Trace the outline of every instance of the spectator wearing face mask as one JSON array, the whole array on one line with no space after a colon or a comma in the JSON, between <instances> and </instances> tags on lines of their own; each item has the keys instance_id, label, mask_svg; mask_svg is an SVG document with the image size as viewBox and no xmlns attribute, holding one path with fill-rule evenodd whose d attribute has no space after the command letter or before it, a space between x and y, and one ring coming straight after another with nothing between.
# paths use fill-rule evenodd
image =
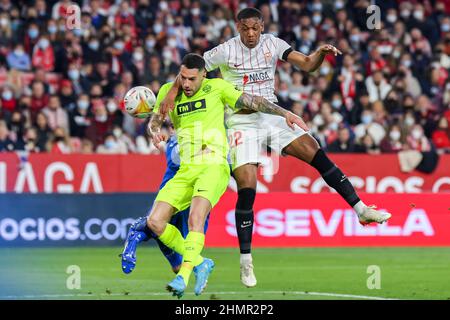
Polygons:
<instances>
[{"instance_id":1,"label":"spectator wearing face mask","mask_svg":"<svg viewBox=\"0 0 450 320\"><path fill-rule=\"evenodd\" d=\"M428 38L433 45L437 42L439 37L438 28L434 21L427 16L424 6L420 3L416 3L413 10L412 15L412 20L411 27L416 28L420 30L422 34L426 34Z\"/></svg>"},{"instance_id":2,"label":"spectator wearing face mask","mask_svg":"<svg viewBox=\"0 0 450 320\"><path fill-rule=\"evenodd\" d=\"M90 63L95 64L99 62L101 58L101 50L100 42L98 38L94 36L91 36L91 38L85 44L83 48L83 58L85 63Z\"/></svg>"},{"instance_id":3,"label":"spectator wearing face mask","mask_svg":"<svg viewBox=\"0 0 450 320\"><path fill-rule=\"evenodd\" d=\"M108 114L108 116L111 120L112 125L119 126L117 127L122 127L124 119L124 115L122 111L119 107L115 99L111 98L107 100L106 107Z\"/></svg>"},{"instance_id":4,"label":"spectator wearing face mask","mask_svg":"<svg viewBox=\"0 0 450 320\"><path fill-rule=\"evenodd\" d=\"M355 132L356 139L361 139L367 134L371 135L371 136L375 142L378 146L379 144L384 137L386 133L382 125L374 121L374 113L370 110L363 110L361 117L361 123L357 125L354 129L354 134Z\"/></svg>"},{"instance_id":5,"label":"spectator wearing face mask","mask_svg":"<svg viewBox=\"0 0 450 320\"><path fill-rule=\"evenodd\" d=\"M108 54L108 58L109 70L116 76L120 75L127 67L131 65L131 54L126 50L125 46L125 42L123 38L117 37L114 41L112 47L107 48L106 51Z\"/></svg>"},{"instance_id":6,"label":"spectator wearing face mask","mask_svg":"<svg viewBox=\"0 0 450 320\"><path fill-rule=\"evenodd\" d=\"M107 134L105 138L105 139L104 143L99 145L96 150L97 153L102 154L126 154L128 153L125 145L121 143L119 143L113 134Z\"/></svg>"},{"instance_id":7,"label":"spectator wearing face mask","mask_svg":"<svg viewBox=\"0 0 450 320\"><path fill-rule=\"evenodd\" d=\"M134 80L135 79L141 79L148 71L148 69L146 69L145 56L144 49L141 47L135 47L133 53L132 52L131 65L127 68L132 72Z\"/></svg>"},{"instance_id":8,"label":"spectator wearing face mask","mask_svg":"<svg viewBox=\"0 0 450 320\"><path fill-rule=\"evenodd\" d=\"M9 68L14 69L16 69L20 71L29 71L31 67L31 63L30 58L26 52L25 51L23 45L20 43L15 46L13 51L10 52L7 56L7 61Z\"/></svg>"},{"instance_id":9,"label":"spectator wearing face mask","mask_svg":"<svg viewBox=\"0 0 450 320\"><path fill-rule=\"evenodd\" d=\"M34 46L35 46L39 39L40 32L39 27L36 23L30 23L28 26L24 40L24 48L26 52L30 54L32 51Z\"/></svg>"},{"instance_id":10,"label":"spectator wearing face mask","mask_svg":"<svg viewBox=\"0 0 450 320\"><path fill-rule=\"evenodd\" d=\"M80 138L84 138L86 129L91 125L91 118L92 116L89 110L90 104L89 96L83 93L78 99L76 104L76 108L70 112L70 132L72 136Z\"/></svg>"},{"instance_id":11,"label":"spectator wearing face mask","mask_svg":"<svg viewBox=\"0 0 450 320\"><path fill-rule=\"evenodd\" d=\"M289 97L290 91L289 93L289 88L288 84L284 82L280 82L279 87L276 93L277 98L278 100L278 104L284 108L288 110L290 110L294 101Z\"/></svg>"},{"instance_id":12,"label":"spectator wearing face mask","mask_svg":"<svg viewBox=\"0 0 450 320\"><path fill-rule=\"evenodd\" d=\"M7 85L6 84L1 92L1 103L2 109L12 112L14 111L17 105L17 101L14 96L14 93L11 87Z\"/></svg>"},{"instance_id":13,"label":"spectator wearing face mask","mask_svg":"<svg viewBox=\"0 0 450 320\"><path fill-rule=\"evenodd\" d=\"M127 151L127 152L134 153L136 152L136 147L134 142L123 130L120 126L116 125L113 128L112 133L116 140L118 144L119 144L123 145ZM122 146L120 147L123 148Z\"/></svg>"},{"instance_id":14,"label":"spectator wearing face mask","mask_svg":"<svg viewBox=\"0 0 450 320\"><path fill-rule=\"evenodd\" d=\"M388 133L385 138L381 141L380 145L380 149L382 153L396 153L403 150L404 139L402 135L401 127L398 125L393 125L388 131Z\"/></svg>"},{"instance_id":15,"label":"spectator wearing face mask","mask_svg":"<svg viewBox=\"0 0 450 320\"><path fill-rule=\"evenodd\" d=\"M52 46L49 40L46 36L42 36L34 47L32 55L32 63L33 67L40 67L48 72L53 71L55 66L55 60L54 51Z\"/></svg>"},{"instance_id":16,"label":"spectator wearing face mask","mask_svg":"<svg viewBox=\"0 0 450 320\"><path fill-rule=\"evenodd\" d=\"M419 125L415 124L417 125L413 125L408 135L407 140L408 147L413 150L416 150L422 152L427 152L431 151L432 147L430 142L424 134L423 128Z\"/></svg>"}]
</instances>

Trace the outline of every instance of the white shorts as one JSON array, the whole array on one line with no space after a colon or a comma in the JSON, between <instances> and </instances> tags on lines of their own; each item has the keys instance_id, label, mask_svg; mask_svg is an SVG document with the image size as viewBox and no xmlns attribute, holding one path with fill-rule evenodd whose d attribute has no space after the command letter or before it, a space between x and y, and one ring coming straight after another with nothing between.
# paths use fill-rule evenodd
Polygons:
<instances>
[{"instance_id":1,"label":"white shorts","mask_svg":"<svg viewBox=\"0 0 450 320\"><path fill-rule=\"evenodd\" d=\"M232 165L232 170L245 164L252 163L261 163L261 157L267 145L274 151L281 155L283 153L283 149L296 139L307 132L297 126L292 130L287 124L284 117L258 112L250 114L233 114L228 117L226 121L228 140L230 144L230 158Z\"/></svg>"}]
</instances>

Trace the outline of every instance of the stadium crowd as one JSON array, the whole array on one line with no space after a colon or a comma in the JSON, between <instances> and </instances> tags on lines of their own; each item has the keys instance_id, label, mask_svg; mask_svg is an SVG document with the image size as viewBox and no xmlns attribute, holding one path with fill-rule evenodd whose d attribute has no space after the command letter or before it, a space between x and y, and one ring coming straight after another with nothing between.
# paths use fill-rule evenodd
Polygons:
<instances>
[{"instance_id":1,"label":"stadium crowd","mask_svg":"<svg viewBox=\"0 0 450 320\"><path fill-rule=\"evenodd\" d=\"M333 44L343 52L342 56L327 56L320 69L313 73L306 73L280 61L276 77L276 93L280 105L303 117L322 146L327 152L390 153L408 149L423 151L436 149L440 152L450 152L450 58L450 3L446 1L401 1L392 0L374 1L381 10L381 20L373 30L367 11L370 1L316 0L308 1L290 0L254 1L221 0L207 1L188 0L72 1L22 1L0 0L0 151L18 151L64 153L160 153L145 135L145 121L130 117L123 109L123 95L134 85L148 85L156 94L162 84L175 78L180 60L187 51L201 53L237 35L233 20L238 10L247 6L257 6L264 14L265 29L290 43L294 49L309 55L318 46L325 43ZM74 29L71 6L77 3L81 9L81 19Z\"/></svg>"}]
</instances>

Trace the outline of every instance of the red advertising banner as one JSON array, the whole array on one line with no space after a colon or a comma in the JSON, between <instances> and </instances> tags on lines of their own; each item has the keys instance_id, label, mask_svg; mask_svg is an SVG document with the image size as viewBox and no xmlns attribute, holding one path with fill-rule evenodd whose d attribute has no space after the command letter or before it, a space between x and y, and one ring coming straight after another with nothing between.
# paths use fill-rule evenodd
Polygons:
<instances>
[{"instance_id":1,"label":"red advertising banner","mask_svg":"<svg viewBox=\"0 0 450 320\"><path fill-rule=\"evenodd\" d=\"M165 170L165 160L163 155L68 155L33 154L28 157L21 157L14 153L0 153L0 193L11 192L22 193L26 192L67 193L140 192L157 192ZM450 192L450 155L441 156L436 170L431 174L425 174L415 171L407 174L401 172L396 155L380 155L330 154L330 156L348 177L359 192L376 193L415 193L430 192L435 193ZM258 184L258 193L274 192L310 193L328 193L330 190L314 168L292 157L281 157L273 155L264 158L259 171ZM235 183L231 178L230 189L235 190Z\"/></svg>"},{"instance_id":2,"label":"red advertising banner","mask_svg":"<svg viewBox=\"0 0 450 320\"><path fill-rule=\"evenodd\" d=\"M116 192L153 192L158 190L166 168L165 158L163 156L123 155L62 155L32 154L26 159L21 159L17 154L0 154L0 193L13 192L19 193L26 192L36 193L40 192L51 193L93 193Z\"/></svg>"},{"instance_id":3,"label":"red advertising banner","mask_svg":"<svg viewBox=\"0 0 450 320\"><path fill-rule=\"evenodd\" d=\"M436 170L431 174L426 174L416 171L409 173L401 172L397 155L393 154L373 155L351 154L327 154L347 176L357 190L361 192L374 193L384 193L393 192L397 193L450 192L450 155L441 156ZM276 192L313 193L330 192L329 188L314 168L292 157L283 157L274 156L266 157L260 168L260 176L258 180L258 192Z\"/></svg>"},{"instance_id":4,"label":"red advertising banner","mask_svg":"<svg viewBox=\"0 0 450 320\"><path fill-rule=\"evenodd\" d=\"M450 196L445 194L422 194L418 195L398 194L362 194L361 198L367 204L376 204L380 209L392 212L392 218L386 223L381 225L373 224L364 227L359 224L355 212L336 194L329 193L308 195L285 193L258 194L254 207L255 219L253 237L253 247L300 247L321 246L326 247L349 246L450 246ZM206 245L212 247L238 247L235 225L234 211L237 195L232 192L226 192L212 212L206 239Z\"/></svg>"}]
</instances>

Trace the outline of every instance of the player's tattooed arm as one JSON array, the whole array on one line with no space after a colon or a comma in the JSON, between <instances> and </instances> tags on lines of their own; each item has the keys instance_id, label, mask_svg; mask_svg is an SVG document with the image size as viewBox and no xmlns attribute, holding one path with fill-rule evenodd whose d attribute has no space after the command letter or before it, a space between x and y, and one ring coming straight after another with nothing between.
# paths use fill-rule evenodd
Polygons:
<instances>
[{"instance_id":1,"label":"player's tattooed arm","mask_svg":"<svg viewBox=\"0 0 450 320\"><path fill-rule=\"evenodd\" d=\"M244 92L239 98L236 103L236 108L245 109L271 114L277 115L281 116L285 118L288 125L292 129L294 129L294 124L297 124L301 128L306 131L310 130L308 127L302 119L302 118L287 110L277 105L262 97L258 96L251 95Z\"/></svg>"},{"instance_id":2,"label":"player's tattooed arm","mask_svg":"<svg viewBox=\"0 0 450 320\"><path fill-rule=\"evenodd\" d=\"M165 117L162 115L158 113L153 113L151 119L148 124L147 131L147 132L151 138L153 143L156 147L158 147L160 142L165 140L165 136L161 134L161 128Z\"/></svg>"},{"instance_id":3,"label":"player's tattooed arm","mask_svg":"<svg viewBox=\"0 0 450 320\"><path fill-rule=\"evenodd\" d=\"M309 72L313 72L319 68L323 62L326 55L329 54L333 54L336 56L343 53L335 47L331 45L326 44L321 46L315 51L311 55L306 55L300 52L296 51L292 51L287 57L287 61L292 64L296 66L302 70Z\"/></svg>"}]
</instances>

